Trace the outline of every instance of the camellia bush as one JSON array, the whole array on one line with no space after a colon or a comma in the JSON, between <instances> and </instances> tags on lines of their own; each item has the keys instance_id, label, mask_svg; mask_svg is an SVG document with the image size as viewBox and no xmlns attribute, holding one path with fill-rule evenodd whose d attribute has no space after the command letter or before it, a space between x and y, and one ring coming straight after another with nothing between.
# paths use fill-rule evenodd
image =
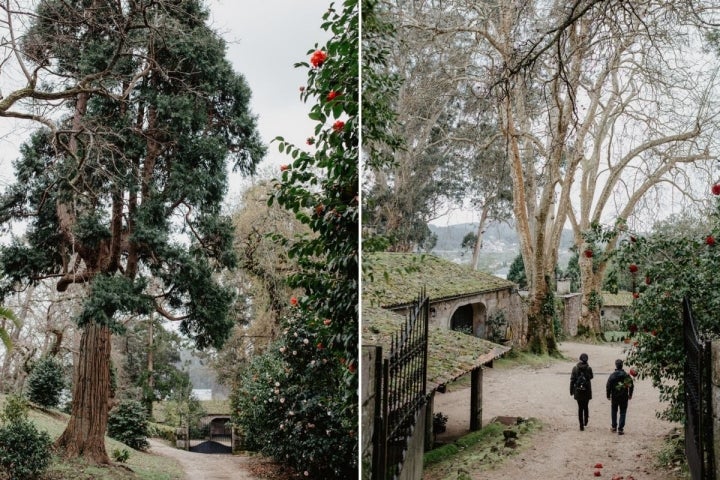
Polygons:
<instances>
[{"instance_id":1,"label":"camellia bush","mask_svg":"<svg viewBox=\"0 0 720 480\"><path fill-rule=\"evenodd\" d=\"M29 400L45 407L57 407L60 401L61 395L66 383L64 377L63 365L54 357L47 356L40 359L33 367L27 381L27 393Z\"/></svg>"},{"instance_id":2,"label":"camellia bush","mask_svg":"<svg viewBox=\"0 0 720 480\"><path fill-rule=\"evenodd\" d=\"M294 146L278 136L277 147L289 156L290 163L282 166L270 203L276 202L309 228L310 234L294 238L277 238L300 269L289 278L290 287L302 289L304 295L289 299L293 313L283 320L284 329L276 344L251 362L233 395L235 422L242 427L249 442L254 442L256 448L311 478L338 479L357 478L358 462L358 276L359 196L358 173L359 151L358 87L359 69L359 11L357 0L345 0L340 7L332 4L324 16L322 27L333 35L324 46L317 46L308 52L308 61L295 65L308 71L307 85L300 88L302 100L312 102L309 116L317 124L304 146Z\"/></svg>"},{"instance_id":3,"label":"camellia bush","mask_svg":"<svg viewBox=\"0 0 720 480\"><path fill-rule=\"evenodd\" d=\"M683 299L687 297L690 301L700 335L705 338L717 338L720 334L720 267L720 250L716 239L720 239L720 183L712 187L715 207L708 219L675 218L655 227L652 234L643 236L626 233L615 258L617 269L627 276L633 291L633 306L625 314L623 319L628 335L628 365L634 365L640 376L651 379L654 386L659 389L661 401L667 402L667 408L658 416L671 421L682 421L684 417L683 369L686 356L683 343Z\"/></svg>"}]
</instances>

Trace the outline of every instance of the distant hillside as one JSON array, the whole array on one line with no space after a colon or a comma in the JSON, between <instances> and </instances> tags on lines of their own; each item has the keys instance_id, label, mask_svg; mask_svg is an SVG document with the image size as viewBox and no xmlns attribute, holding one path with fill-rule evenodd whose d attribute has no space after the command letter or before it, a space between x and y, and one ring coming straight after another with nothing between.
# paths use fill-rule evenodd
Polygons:
<instances>
[{"instance_id":1,"label":"distant hillside","mask_svg":"<svg viewBox=\"0 0 720 480\"><path fill-rule=\"evenodd\" d=\"M483 238L483 245L479 262L479 269L503 277L507 274L507 269L520 250L517 233L514 227L505 223L492 223L487 226ZM475 233L477 229L477 223L464 223L446 226L428 225L430 229L437 237L437 243L432 252L437 255L454 261L458 263L469 263L472 257L472 252L461 250L462 239L469 233ZM571 254L569 250L573 244L573 236L571 230L567 229L563 232L560 246L559 259L560 266L564 269Z\"/></svg>"}]
</instances>

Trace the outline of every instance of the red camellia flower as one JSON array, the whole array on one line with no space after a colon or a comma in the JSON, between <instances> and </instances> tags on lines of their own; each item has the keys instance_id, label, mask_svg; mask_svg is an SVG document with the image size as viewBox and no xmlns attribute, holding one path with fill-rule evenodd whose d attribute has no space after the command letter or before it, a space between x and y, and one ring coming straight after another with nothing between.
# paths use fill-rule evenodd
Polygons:
<instances>
[{"instance_id":1,"label":"red camellia flower","mask_svg":"<svg viewBox=\"0 0 720 480\"><path fill-rule=\"evenodd\" d=\"M305 90L305 86L300 86L299 89L300 92L304 92Z\"/></svg>"},{"instance_id":2,"label":"red camellia flower","mask_svg":"<svg viewBox=\"0 0 720 480\"><path fill-rule=\"evenodd\" d=\"M322 66L323 64L327 59L327 55L324 51L320 50L316 50L312 55L310 59L310 64L311 62L312 66L317 68Z\"/></svg>"},{"instance_id":3,"label":"red camellia flower","mask_svg":"<svg viewBox=\"0 0 720 480\"><path fill-rule=\"evenodd\" d=\"M598 464L595 464L594 468L600 469L598 468L603 468L603 465L600 463L596 463Z\"/></svg>"},{"instance_id":4,"label":"red camellia flower","mask_svg":"<svg viewBox=\"0 0 720 480\"><path fill-rule=\"evenodd\" d=\"M315 211L317 215L322 215L322 212L323 214L325 208L323 204L320 204L315 207Z\"/></svg>"},{"instance_id":5,"label":"red camellia flower","mask_svg":"<svg viewBox=\"0 0 720 480\"><path fill-rule=\"evenodd\" d=\"M712 186L711 190L714 196L715 195L720 195L720 183L717 183Z\"/></svg>"},{"instance_id":6,"label":"red camellia flower","mask_svg":"<svg viewBox=\"0 0 720 480\"><path fill-rule=\"evenodd\" d=\"M591 249L586 249L584 252L585 257L590 258L592 258L594 253L593 252Z\"/></svg>"},{"instance_id":7,"label":"red camellia flower","mask_svg":"<svg viewBox=\"0 0 720 480\"><path fill-rule=\"evenodd\" d=\"M638 328L637 325L633 324L631 326L630 324L629 330L632 334L633 333L637 332Z\"/></svg>"},{"instance_id":8,"label":"red camellia flower","mask_svg":"<svg viewBox=\"0 0 720 480\"><path fill-rule=\"evenodd\" d=\"M638 292L633 292L633 294L632 295L634 299L638 299L640 295Z\"/></svg>"},{"instance_id":9,"label":"red camellia flower","mask_svg":"<svg viewBox=\"0 0 720 480\"><path fill-rule=\"evenodd\" d=\"M648 286L649 285L651 284L651 280L649 276L646 276L645 278L645 282Z\"/></svg>"},{"instance_id":10,"label":"red camellia flower","mask_svg":"<svg viewBox=\"0 0 720 480\"><path fill-rule=\"evenodd\" d=\"M297 306L298 304L298 299L295 297L291 297L290 302L291 305L293 306Z\"/></svg>"},{"instance_id":11,"label":"red camellia flower","mask_svg":"<svg viewBox=\"0 0 720 480\"><path fill-rule=\"evenodd\" d=\"M345 124L343 121L337 120L333 125L333 127L332 127L335 132L341 132L343 129Z\"/></svg>"},{"instance_id":12,"label":"red camellia flower","mask_svg":"<svg viewBox=\"0 0 720 480\"><path fill-rule=\"evenodd\" d=\"M314 137L308 137L306 140L307 145L312 145L316 142L315 141Z\"/></svg>"},{"instance_id":13,"label":"red camellia flower","mask_svg":"<svg viewBox=\"0 0 720 480\"><path fill-rule=\"evenodd\" d=\"M632 273L636 273L638 270L638 266L635 264L630 264L629 269L630 272Z\"/></svg>"},{"instance_id":14,"label":"red camellia flower","mask_svg":"<svg viewBox=\"0 0 720 480\"><path fill-rule=\"evenodd\" d=\"M657 336L657 330L652 330L651 333L652 336Z\"/></svg>"},{"instance_id":15,"label":"red camellia flower","mask_svg":"<svg viewBox=\"0 0 720 480\"><path fill-rule=\"evenodd\" d=\"M634 243L638 240L637 239L635 236L630 236L630 241Z\"/></svg>"},{"instance_id":16,"label":"red camellia flower","mask_svg":"<svg viewBox=\"0 0 720 480\"><path fill-rule=\"evenodd\" d=\"M288 170L290 168L289 165L285 164L283 165L281 165L280 168L281 172Z\"/></svg>"},{"instance_id":17,"label":"red camellia flower","mask_svg":"<svg viewBox=\"0 0 720 480\"><path fill-rule=\"evenodd\" d=\"M708 235L705 240L705 242L708 246L712 246L715 244L715 240L713 236L712 235Z\"/></svg>"},{"instance_id":18,"label":"red camellia flower","mask_svg":"<svg viewBox=\"0 0 720 480\"><path fill-rule=\"evenodd\" d=\"M347 367L351 374L354 374L356 371L356 366L354 362L353 362L349 364L348 365Z\"/></svg>"},{"instance_id":19,"label":"red camellia flower","mask_svg":"<svg viewBox=\"0 0 720 480\"><path fill-rule=\"evenodd\" d=\"M326 98L327 98L327 101L331 101L340 95L340 93L333 90L331 90L328 94Z\"/></svg>"},{"instance_id":20,"label":"red camellia flower","mask_svg":"<svg viewBox=\"0 0 720 480\"><path fill-rule=\"evenodd\" d=\"M317 349L320 350L322 350L324 347L322 343L320 341L317 345Z\"/></svg>"},{"instance_id":21,"label":"red camellia flower","mask_svg":"<svg viewBox=\"0 0 720 480\"><path fill-rule=\"evenodd\" d=\"M637 376L637 372L634 368L630 368L629 373L631 376L635 377Z\"/></svg>"},{"instance_id":22,"label":"red camellia flower","mask_svg":"<svg viewBox=\"0 0 720 480\"><path fill-rule=\"evenodd\" d=\"M598 477L601 476L601 472L600 470L596 470L594 473L594 476Z\"/></svg>"},{"instance_id":23,"label":"red camellia flower","mask_svg":"<svg viewBox=\"0 0 720 480\"><path fill-rule=\"evenodd\" d=\"M323 320L324 325L329 326L331 324L331 320L326 318L325 320L324 318L324 322Z\"/></svg>"}]
</instances>

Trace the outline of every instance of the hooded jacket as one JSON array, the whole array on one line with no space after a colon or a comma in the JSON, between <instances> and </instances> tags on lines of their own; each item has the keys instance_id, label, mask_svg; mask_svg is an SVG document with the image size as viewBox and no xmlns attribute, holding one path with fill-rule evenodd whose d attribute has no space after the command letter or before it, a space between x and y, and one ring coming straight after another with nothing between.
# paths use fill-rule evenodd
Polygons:
<instances>
[{"instance_id":1,"label":"hooded jacket","mask_svg":"<svg viewBox=\"0 0 720 480\"><path fill-rule=\"evenodd\" d=\"M570 380L570 394L573 395L576 400L588 400L592 399L592 385L591 381L593 377L592 369L587 362L579 361L573 369ZM575 382L580 372L583 372L588 382L588 390L584 392L575 391Z\"/></svg>"}]
</instances>

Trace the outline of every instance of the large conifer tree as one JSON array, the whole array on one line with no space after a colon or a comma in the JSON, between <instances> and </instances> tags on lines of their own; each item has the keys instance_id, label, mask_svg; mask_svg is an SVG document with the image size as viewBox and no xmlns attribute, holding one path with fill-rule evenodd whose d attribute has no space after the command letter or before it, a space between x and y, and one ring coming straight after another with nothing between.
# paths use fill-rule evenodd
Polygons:
<instances>
[{"instance_id":1,"label":"large conifer tree","mask_svg":"<svg viewBox=\"0 0 720 480\"><path fill-rule=\"evenodd\" d=\"M250 91L243 77L234 72L225 57L225 44L206 24L208 14L199 0L119 2L67 0L45 0L38 6L38 15L25 38L24 54L39 64L53 64L60 87L65 77L84 87L65 112L59 129L37 131L23 147L15 165L17 182L6 190L0 204L0 219L6 226L15 221L26 222L26 233L0 249L4 294L41 279L55 278L58 291L84 287L87 297L77 321L82 330L79 361L76 367L71 420L57 443L70 456L82 455L101 464L109 461L104 445L110 390L110 334L122 330L116 318L123 313L146 314L153 311L180 323L181 331L194 339L198 347L221 346L233 322L228 315L234 293L217 282L213 273L233 265L231 222L219 211L227 185L227 163L248 174L264 153L249 106Z\"/></svg>"}]
</instances>

